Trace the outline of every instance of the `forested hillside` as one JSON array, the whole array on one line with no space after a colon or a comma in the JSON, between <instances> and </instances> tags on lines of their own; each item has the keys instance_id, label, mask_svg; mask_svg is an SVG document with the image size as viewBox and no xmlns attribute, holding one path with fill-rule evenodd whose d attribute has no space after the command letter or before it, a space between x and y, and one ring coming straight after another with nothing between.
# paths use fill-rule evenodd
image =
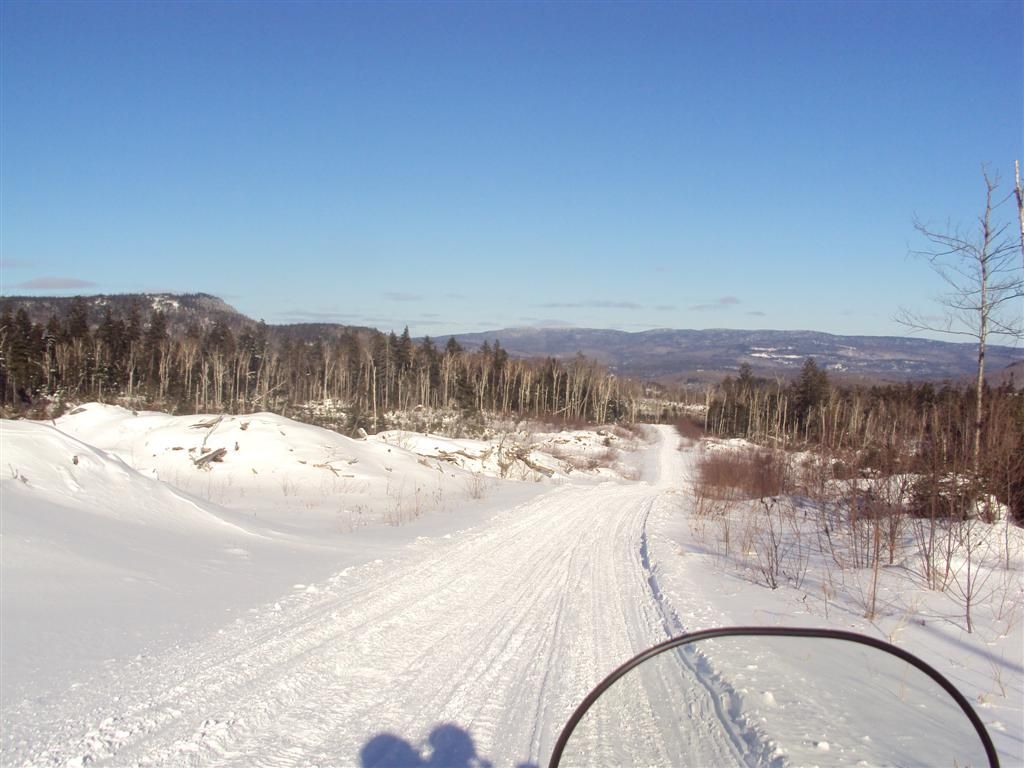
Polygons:
<instances>
[{"instance_id":1,"label":"forested hillside","mask_svg":"<svg viewBox=\"0 0 1024 768\"><path fill-rule=\"evenodd\" d=\"M642 392L639 384L609 375L603 367L582 357L569 361L511 359L496 341L469 353L452 339L442 348L427 337L414 343L407 330L400 335L368 329L332 326L328 334L307 326L269 326L263 323L239 322L227 312L169 318L167 306L145 306L141 300L104 304L99 312L81 296L67 303L65 312L34 321L26 306L6 307L0 319L0 389L5 412L40 411L59 402L89 400L114 401L181 412L289 411L307 403L328 401L345 406L345 430L382 428L386 413L423 407L600 422L637 418Z\"/></svg>"}]
</instances>

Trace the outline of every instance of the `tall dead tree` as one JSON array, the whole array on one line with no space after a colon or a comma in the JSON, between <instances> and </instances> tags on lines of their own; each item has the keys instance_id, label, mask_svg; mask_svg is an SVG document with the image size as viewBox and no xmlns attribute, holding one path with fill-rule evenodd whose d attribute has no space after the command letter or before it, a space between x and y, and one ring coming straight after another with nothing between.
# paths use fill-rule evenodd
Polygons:
<instances>
[{"instance_id":1,"label":"tall dead tree","mask_svg":"<svg viewBox=\"0 0 1024 768\"><path fill-rule=\"evenodd\" d=\"M1015 161L1015 196L1017 204L1017 210L1020 229L1020 244L1022 256L1022 265L1024 265L1024 187L1022 187L1020 172L1020 165L1019 161Z\"/></svg>"},{"instance_id":2,"label":"tall dead tree","mask_svg":"<svg viewBox=\"0 0 1024 768\"><path fill-rule=\"evenodd\" d=\"M973 469L976 475L980 465L986 345L990 336L1016 340L1024 337L1024 316L1021 305L1024 294L1024 276L1016 258L1018 247L1015 237L1009 236L1009 224L996 222L997 211L1008 198L997 199L999 179L983 171L986 190L984 211L978 218L976 227L965 233L955 229L951 232L936 231L917 220L914 227L928 243L928 248L911 253L926 260L950 289L938 299L944 310L943 317L937 321L928 316L902 310L896 321L913 330L968 337L977 343L977 368L975 386L975 413L973 429Z\"/></svg>"}]
</instances>

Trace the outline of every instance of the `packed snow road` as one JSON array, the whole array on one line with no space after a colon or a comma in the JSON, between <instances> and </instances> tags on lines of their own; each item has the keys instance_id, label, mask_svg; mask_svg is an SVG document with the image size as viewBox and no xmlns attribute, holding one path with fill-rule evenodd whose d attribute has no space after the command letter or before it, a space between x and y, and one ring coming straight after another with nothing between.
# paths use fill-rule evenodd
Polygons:
<instances>
[{"instance_id":1,"label":"packed snow road","mask_svg":"<svg viewBox=\"0 0 1024 768\"><path fill-rule=\"evenodd\" d=\"M645 481L585 487L564 486L498 516L484 526L449 537L416 541L401 559L348 569L231 624L198 644L152 658L140 658L112 673L102 690L71 691L47 722L19 722L4 740L5 764L44 765L364 766L394 764L469 765L474 754L497 765L544 764L563 724L587 691L617 665L641 649L665 639L673 629L670 609L663 604L647 557L645 522L654 505L665 502L683 467L672 431L659 432ZM716 728L704 729L693 756L703 764L742 761L736 737ZM714 696L694 687L692 710L705 721L716 720ZM608 747L607 756L620 762L632 736L623 730Z\"/></svg>"}]
</instances>

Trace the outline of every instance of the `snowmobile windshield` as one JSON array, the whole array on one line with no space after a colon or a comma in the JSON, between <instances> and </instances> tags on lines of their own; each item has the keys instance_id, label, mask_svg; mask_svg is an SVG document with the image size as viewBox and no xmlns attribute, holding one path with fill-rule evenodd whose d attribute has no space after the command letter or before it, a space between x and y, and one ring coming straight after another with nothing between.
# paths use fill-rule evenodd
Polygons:
<instances>
[{"instance_id":1,"label":"snowmobile windshield","mask_svg":"<svg viewBox=\"0 0 1024 768\"><path fill-rule=\"evenodd\" d=\"M658 645L624 664L591 693L570 719L556 746L549 766L645 765L650 766L726 765L779 767L784 765L945 766L999 766L994 746L975 712L952 684L933 668L901 649L875 639L838 631L735 628L697 633Z\"/></svg>"}]
</instances>

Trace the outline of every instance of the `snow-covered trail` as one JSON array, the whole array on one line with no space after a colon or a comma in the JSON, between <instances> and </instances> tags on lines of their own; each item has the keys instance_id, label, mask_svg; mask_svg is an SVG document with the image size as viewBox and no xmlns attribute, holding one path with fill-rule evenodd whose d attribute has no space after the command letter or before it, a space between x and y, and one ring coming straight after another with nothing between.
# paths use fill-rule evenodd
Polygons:
<instances>
[{"instance_id":1,"label":"snow-covered trail","mask_svg":"<svg viewBox=\"0 0 1024 768\"><path fill-rule=\"evenodd\" d=\"M435 758L464 763L468 748L499 765L546 762L561 726L588 690L613 668L638 651L666 638L668 623L647 560L645 522L653 505L677 482L683 465L672 431L663 430L647 464L650 476L640 483L561 488L501 514L482 527L446 538L417 541L398 562L377 562L347 570L230 625L201 643L152 659L139 659L83 693L71 691L61 704L32 723L23 720L4 738L5 765L69 765L348 766L400 761L406 743L419 752L434 750ZM701 763L736 762L735 741L713 729L700 734ZM714 720L711 697L693 705Z\"/></svg>"}]
</instances>

